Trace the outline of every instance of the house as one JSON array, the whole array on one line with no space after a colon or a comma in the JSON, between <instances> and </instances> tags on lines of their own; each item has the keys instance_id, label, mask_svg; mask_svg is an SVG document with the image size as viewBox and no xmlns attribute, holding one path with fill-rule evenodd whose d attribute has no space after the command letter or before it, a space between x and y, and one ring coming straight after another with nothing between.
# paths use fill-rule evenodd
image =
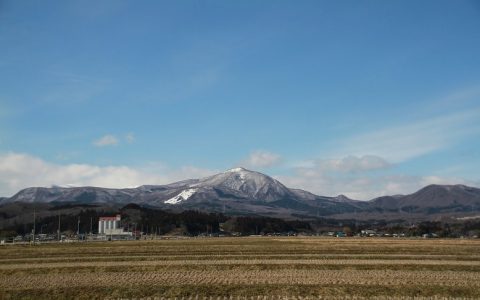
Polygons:
<instances>
[{"instance_id":1,"label":"house","mask_svg":"<svg viewBox=\"0 0 480 300\"><path fill-rule=\"evenodd\" d=\"M367 229L368 230L362 230L361 232L361 236L365 236L370 237L377 236L377 232L375 230L371 230Z\"/></svg>"}]
</instances>

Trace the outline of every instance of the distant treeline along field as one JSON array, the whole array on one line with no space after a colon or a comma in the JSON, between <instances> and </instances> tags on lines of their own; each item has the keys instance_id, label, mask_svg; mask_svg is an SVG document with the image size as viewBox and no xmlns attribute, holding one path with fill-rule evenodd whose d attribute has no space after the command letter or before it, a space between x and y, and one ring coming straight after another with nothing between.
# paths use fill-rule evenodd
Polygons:
<instances>
[{"instance_id":1,"label":"distant treeline along field","mask_svg":"<svg viewBox=\"0 0 480 300\"><path fill-rule=\"evenodd\" d=\"M100 217L120 214L122 218L121 226L130 231L134 230L141 235L154 235L198 236L205 235L213 236L246 235L323 235L346 236L363 235L387 236L460 237L478 237L480 233L480 219L464 220L458 222L426 221L411 224L398 220L381 221L377 220L366 221L319 218L307 220L289 220L259 216L234 216L217 213L208 213L197 211L169 212L157 209L144 207L134 204L127 205L119 209L98 207L94 205L70 205L56 206L42 209L37 207L35 222L33 216L33 205L22 204L23 211L31 211L20 218L10 218L15 212L2 211L3 222L0 226L0 238L9 239L19 236L31 235L35 227L35 234L51 235L55 236L59 234L59 225L61 235L70 236L94 234L98 232L98 221Z\"/></svg>"}]
</instances>

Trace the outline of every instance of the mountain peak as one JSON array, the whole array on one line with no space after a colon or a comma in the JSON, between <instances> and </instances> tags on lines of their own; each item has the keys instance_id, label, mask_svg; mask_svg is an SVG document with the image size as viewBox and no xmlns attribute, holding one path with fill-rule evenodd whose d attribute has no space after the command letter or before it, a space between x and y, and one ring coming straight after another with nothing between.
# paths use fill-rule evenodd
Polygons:
<instances>
[{"instance_id":1,"label":"mountain peak","mask_svg":"<svg viewBox=\"0 0 480 300\"><path fill-rule=\"evenodd\" d=\"M264 174L246 169L241 167L226 170L225 172L201 179L199 182L189 186L193 188L204 187L214 187L228 192L235 191L242 194L246 197L253 199L267 201L273 201L286 198L293 195L292 194L289 189L276 180Z\"/></svg>"}]
</instances>

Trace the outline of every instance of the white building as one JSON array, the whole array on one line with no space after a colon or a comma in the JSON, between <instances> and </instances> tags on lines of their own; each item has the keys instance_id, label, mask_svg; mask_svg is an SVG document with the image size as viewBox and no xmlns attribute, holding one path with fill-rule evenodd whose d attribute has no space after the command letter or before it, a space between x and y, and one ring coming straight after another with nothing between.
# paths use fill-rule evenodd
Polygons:
<instances>
[{"instance_id":1,"label":"white building","mask_svg":"<svg viewBox=\"0 0 480 300\"><path fill-rule=\"evenodd\" d=\"M99 220L98 234L96 238L100 240L125 240L136 239L132 232L125 231L121 223L121 215L117 214L116 216L100 217Z\"/></svg>"},{"instance_id":2,"label":"white building","mask_svg":"<svg viewBox=\"0 0 480 300\"><path fill-rule=\"evenodd\" d=\"M98 231L99 235L107 235L111 236L124 235L131 235L131 232L124 232L122 227L120 223L121 219L121 215L117 215L113 217L100 217L99 220L99 229Z\"/></svg>"},{"instance_id":3,"label":"white building","mask_svg":"<svg viewBox=\"0 0 480 300\"><path fill-rule=\"evenodd\" d=\"M376 231L367 229L368 230L361 230L361 235L364 236L371 236L369 237L377 236L377 232Z\"/></svg>"}]
</instances>

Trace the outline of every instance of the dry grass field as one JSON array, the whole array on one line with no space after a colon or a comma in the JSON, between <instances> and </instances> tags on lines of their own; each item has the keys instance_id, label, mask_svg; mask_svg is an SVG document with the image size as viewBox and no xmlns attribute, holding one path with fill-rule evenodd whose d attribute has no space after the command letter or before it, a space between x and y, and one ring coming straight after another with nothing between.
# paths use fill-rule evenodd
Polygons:
<instances>
[{"instance_id":1,"label":"dry grass field","mask_svg":"<svg viewBox=\"0 0 480 300\"><path fill-rule=\"evenodd\" d=\"M251 237L245 238L221 238L65 244L49 244L33 246L0 246L0 299L100 298L207 299L326 299L334 298L365 299L454 298L480 298L480 240L396 239L352 238L282 238Z\"/></svg>"}]
</instances>

